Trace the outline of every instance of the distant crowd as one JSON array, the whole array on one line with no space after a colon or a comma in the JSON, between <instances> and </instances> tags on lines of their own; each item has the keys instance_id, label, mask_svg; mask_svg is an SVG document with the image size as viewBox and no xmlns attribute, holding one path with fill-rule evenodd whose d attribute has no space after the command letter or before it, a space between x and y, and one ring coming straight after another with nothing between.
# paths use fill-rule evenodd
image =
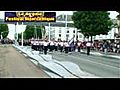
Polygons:
<instances>
[{"instance_id":1,"label":"distant crowd","mask_svg":"<svg viewBox=\"0 0 120 90\"><path fill-rule=\"evenodd\" d=\"M14 44L14 40L8 39L9 38L5 39L0 39L0 44Z\"/></svg>"}]
</instances>

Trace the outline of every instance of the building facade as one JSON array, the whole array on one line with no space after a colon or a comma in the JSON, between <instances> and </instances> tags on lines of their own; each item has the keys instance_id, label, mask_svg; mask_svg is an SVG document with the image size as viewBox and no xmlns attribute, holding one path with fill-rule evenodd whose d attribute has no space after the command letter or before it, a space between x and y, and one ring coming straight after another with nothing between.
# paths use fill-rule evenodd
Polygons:
<instances>
[{"instance_id":1,"label":"building facade","mask_svg":"<svg viewBox=\"0 0 120 90\"><path fill-rule=\"evenodd\" d=\"M78 32L77 33L77 29L73 27L66 27L68 28L64 27L57 27L59 26L50 27L50 32L49 31L49 27L47 26L45 26L47 33L48 36L49 34L50 33L50 39L55 39L56 40L61 39L63 42L63 40L68 41L72 39L74 37L75 42L77 38L78 40L82 41L84 37L83 34L82 34Z\"/></svg>"}]
</instances>

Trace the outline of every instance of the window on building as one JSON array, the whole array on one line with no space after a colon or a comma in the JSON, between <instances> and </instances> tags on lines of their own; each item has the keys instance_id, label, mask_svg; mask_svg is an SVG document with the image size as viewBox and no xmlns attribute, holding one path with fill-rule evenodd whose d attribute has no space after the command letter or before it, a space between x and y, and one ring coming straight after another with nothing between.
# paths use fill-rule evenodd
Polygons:
<instances>
[{"instance_id":1,"label":"window on building","mask_svg":"<svg viewBox=\"0 0 120 90\"><path fill-rule=\"evenodd\" d=\"M59 30L59 33L61 33L61 30Z\"/></svg>"},{"instance_id":2,"label":"window on building","mask_svg":"<svg viewBox=\"0 0 120 90\"><path fill-rule=\"evenodd\" d=\"M75 35L72 36L75 37Z\"/></svg>"},{"instance_id":3,"label":"window on building","mask_svg":"<svg viewBox=\"0 0 120 90\"><path fill-rule=\"evenodd\" d=\"M79 35L79 38L82 38L82 35Z\"/></svg>"},{"instance_id":4,"label":"window on building","mask_svg":"<svg viewBox=\"0 0 120 90\"><path fill-rule=\"evenodd\" d=\"M75 30L72 32L75 33Z\"/></svg>"},{"instance_id":5,"label":"window on building","mask_svg":"<svg viewBox=\"0 0 120 90\"><path fill-rule=\"evenodd\" d=\"M61 34L59 34L59 37L61 37Z\"/></svg>"},{"instance_id":6,"label":"window on building","mask_svg":"<svg viewBox=\"0 0 120 90\"><path fill-rule=\"evenodd\" d=\"M68 33L69 33L68 29L67 32Z\"/></svg>"},{"instance_id":7,"label":"window on building","mask_svg":"<svg viewBox=\"0 0 120 90\"><path fill-rule=\"evenodd\" d=\"M69 37L68 33L66 36L67 37Z\"/></svg>"}]
</instances>

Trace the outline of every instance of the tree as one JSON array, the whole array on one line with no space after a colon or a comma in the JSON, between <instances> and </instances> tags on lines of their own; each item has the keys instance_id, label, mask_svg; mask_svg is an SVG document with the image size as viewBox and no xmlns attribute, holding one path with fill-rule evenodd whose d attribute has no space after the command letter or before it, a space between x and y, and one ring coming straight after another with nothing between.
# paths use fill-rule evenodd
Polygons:
<instances>
[{"instance_id":1,"label":"tree","mask_svg":"<svg viewBox=\"0 0 120 90\"><path fill-rule=\"evenodd\" d=\"M118 30L118 34L116 35L119 39L120 36L120 11L116 11L119 13L117 16L118 22L116 26L117 26Z\"/></svg>"},{"instance_id":2,"label":"tree","mask_svg":"<svg viewBox=\"0 0 120 90\"><path fill-rule=\"evenodd\" d=\"M44 29L45 31L44 26L37 26L31 25L33 26L27 25L26 28L25 32L24 30L24 35L25 39L29 39L33 37L36 38L40 38L41 39L43 35L41 35L45 33Z\"/></svg>"},{"instance_id":3,"label":"tree","mask_svg":"<svg viewBox=\"0 0 120 90\"><path fill-rule=\"evenodd\" d=\"M9 32L8 25L6 24L0 24L0 36L2 34L3 39L7 37Z\"/></svg>"},{"instance_id":4,"label":"tree","mask_svg":"<svg viewBox=\"0 0 120 90\"><path fill-rule=\"evenodd\" d=\"M24 33L24 37L25 39L29 39L33 37L34 37L34 27L30 25L27 25L25 30Z\"/></svg>"},{"instance_id":5,"label":"tree","mask_svg":"<svg viewBox=\"0 0 120 90\"><path fill-rule=\"evenodd\" d=\"M92 36L94 36L102 34L104 35L108 33L109 31L110 29L111 31L112 25L112 21L110 19L109 14L111 14L106 11L77 11L73 13L72 17L73 23L74 21L74 26L78 29L82 30L80 31L84 36L89 38L90 35L91 37L91 42L92 40Z\"/></svg>"},{"instance_id":6,"label":"tree","mask_svg":"<svg viewBox=\"0 0 120 90\"><path fill-rule=\"evenodd\" d=\"M120 20L120 15L120 11L116 11L119 13L119 15L117 15L117 19Z\"/></svg>"}]
</instances>

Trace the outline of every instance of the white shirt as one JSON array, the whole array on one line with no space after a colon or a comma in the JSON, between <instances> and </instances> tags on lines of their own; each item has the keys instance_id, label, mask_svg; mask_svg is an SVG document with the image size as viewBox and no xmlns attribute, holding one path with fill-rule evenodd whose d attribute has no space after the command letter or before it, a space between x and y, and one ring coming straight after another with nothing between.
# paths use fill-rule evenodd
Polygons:
<instances>
[{"instance_id":1,"label":"white shirt","mask_svg":"<svg viewBox=\"0 0 120 90\"><path fill-rule=\"evenodd\" d=\"M79 47L81 43L79 42L77 44Z\"/></svg>"},{"instance_id":2,"label":"white shirt","mask_svg":"<svg viewBox=\"0 0 120 90\"><path fill-rule=\"evenodd\" d=\"M44 47L45 46L48 46L48 42L43 42Z\"/></svg>"},{"instance_id":3,"label":"white shirt","mask_svg":"<svg viewBox=\"0 0 120 90\"><path fill-rule=\"evenodd\" d=\"M91 43L87 42L86 46L90 47L91 45Z\"/></svg>"},{"instance_id":4,"label":"white shirt","mask_svg":"<svg viewBox=\"0 0 120 90\"><path fill-rule=\"evenodd\" d=\"M36 45L36 42L34 42L33 45Z\"/></svg>"},{"instance_id":5,"label":"white shirt","mask_svg":"<svg viewBox=\"0 0 120 90\"><path fill-rule=\"evenodd\" d=\"M39 45L39 43L40 42L36 41L36 45Z\"/></svg>"},{"instance_id":6,"label":"white shirt","mask_svg":"<svg viewBox=\"0 0 120 90\"><path fill-rule=\"evenodd\" d=\"M117 45L117 48L120 48L120 45Z\"/></svg>"},{"instance_id":7,"label":"white shirt","mask_svg":"<svg viewBox=\"0 0 120 90\"><path fill-rule=\"evenodd\" d=\"M58 46L58 42L55 42L55 46Z\"/></svg>"},{"instance_id":8,"label":"white shirt","mask_svg":"<svg viewBox=\"0 0 120 90\"><path fill-rule=\"evenodd\" d=\"M50 43L51 46L55 44L54 43L52 40Z\"/></svg>"},{"instance_id":9,"label":"white shirt","mask_svg":"<svg viewBox=\"0 0 120 90\"><path fill-rule=\"evenodd\" d=\"M31 41L31 44L35 43L33 42L35 41Z\"/></svg>"},{"instance_id":10,"label":"white shirt","mask_svg":"<svg viewBox=\"0 0 120 90\"><path fill-rule=\"evenodd\" d=\"M60 46L63 46L65 44L62 42L60 42Z\"/></svg>"}]
</instances>

